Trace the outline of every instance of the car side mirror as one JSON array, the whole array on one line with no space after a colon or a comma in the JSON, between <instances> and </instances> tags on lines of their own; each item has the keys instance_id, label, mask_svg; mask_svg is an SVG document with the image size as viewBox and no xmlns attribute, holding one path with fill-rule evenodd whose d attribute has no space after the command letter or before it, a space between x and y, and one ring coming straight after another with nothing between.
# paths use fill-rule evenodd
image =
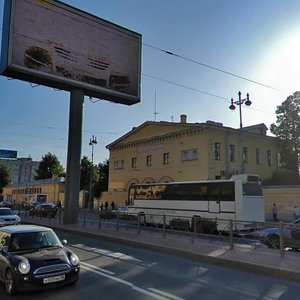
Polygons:
<instances>
[{"instance_id":1,"label":"car side mirror","mask_svg":"<svg viewBox=\"0 0 300 300\"><path fill-rule=\"evenodd\" d=\"M64 239L61 241L63 245L66 245L67 244L67 240L65 239Z\"/></svg>"}]
</instances>

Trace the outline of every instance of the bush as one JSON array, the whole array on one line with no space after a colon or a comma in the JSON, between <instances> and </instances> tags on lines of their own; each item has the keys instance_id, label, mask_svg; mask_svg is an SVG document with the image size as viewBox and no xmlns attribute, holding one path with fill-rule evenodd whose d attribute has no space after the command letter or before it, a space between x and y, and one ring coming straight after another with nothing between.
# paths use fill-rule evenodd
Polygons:
<instances>
[{"instance_id":1,"label":"bush","mask_svg":"<svg viewBox=\"0 0 300 300\"><path fill-rule=\"evenodd\" d=\"M185 231L189 230L190 226L190 224L189 220L177 218L173 219L171 219L169 223L171 228L175 230L185 230Z\"/></svg>"},{"instance_id":2,"label":"bush","mask_svg":"<svg viewBox=\"0 0 300 300\"><path fill-rule=\"evenodd\" d=\"M215 234L218 232L217 229L217 223L216 221L212 221L208 219L203 219L199 216L197 216L192 218L192 224L191 229L192 231L196 231L198 233L211 234ZM194 225L195 221L197 223Z\"/></svg>"},{"instance_id":3,"label":"bush","mask_svg":"<svg viewBox=\"0 0 300 300\"><path fill-rule=\"evenodd\" d=\"M114 212L110 211L100 211L100 217L103 219L112 219L116 218L116 214Z\"/></svg>"}]
</instances>

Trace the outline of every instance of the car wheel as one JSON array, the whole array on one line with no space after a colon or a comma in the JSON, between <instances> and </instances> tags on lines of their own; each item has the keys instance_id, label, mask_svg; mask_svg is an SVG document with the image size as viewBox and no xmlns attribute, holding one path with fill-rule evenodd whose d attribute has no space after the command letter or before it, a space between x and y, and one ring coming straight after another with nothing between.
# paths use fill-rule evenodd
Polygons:
<instances>
[{"instance_id":1,"label":"car wheel","mask_svg":"<svg viewBox=\"0 0 300 300\"><path fill-rule=\"evenodd\" d=\"M5 276L5 290L8 295L12 295L16 293L17 291L15 281L12 270L11 269L7 269Z\"/></svg>"},{"instance_id":2,"label":"car wheel","mask_svg":"<svg viewBox=\"0 0 300 300\"><path fill-rule=\"evenodd\" d=\"M279 249L280 247L280 239L278 235L274 234L267 236L267 240L266 243L269 248L274 248Z\"/></svg>"}]
</instances>

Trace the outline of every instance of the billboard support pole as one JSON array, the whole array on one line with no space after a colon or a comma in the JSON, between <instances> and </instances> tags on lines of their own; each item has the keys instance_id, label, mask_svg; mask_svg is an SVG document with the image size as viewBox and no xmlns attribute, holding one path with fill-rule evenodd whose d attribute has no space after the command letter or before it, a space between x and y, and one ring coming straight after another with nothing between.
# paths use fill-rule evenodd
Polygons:
<instances>
[{"instance_id":1,"label":"billboard support pole","mask_svg":"<svg viewBox=\"0 0 300 300\"><path fill-rule=\"evenodd\" d=\"M82 124L83 114L84 92L76 89L71 91L70 96L69 124L68 143L67 164L66 185L65 196L63 224L74 224L78 223L78 210L79 204L80 182L81 149L82 137Z\"/></svg>"}]
</instances>

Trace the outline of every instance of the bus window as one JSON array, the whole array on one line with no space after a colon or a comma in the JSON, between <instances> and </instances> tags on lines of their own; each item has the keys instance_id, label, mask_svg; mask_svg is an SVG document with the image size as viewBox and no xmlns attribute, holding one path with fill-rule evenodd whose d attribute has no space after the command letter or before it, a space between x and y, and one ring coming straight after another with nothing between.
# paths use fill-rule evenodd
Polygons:
<instances>
[{"instance_id":1,"label":"bus window","mask_svg":"<svg viewBox=\"0 0 300 300\"><path fill-rule=\"evenodd\" d=\"M235 197L234 183L232 182L228 182L226 183L222 183L220 187L220 200L223 201L234 201Z\"/></svg>"},{"instance_id":2,"label":"bus window","mask_svg":"<svg viewBox=\"0 0 300 300\"><path fill-rule=\"evenodd\" d=\"M261 196L263 195L262 186L260 184L254 183L244 183L243 186L243 195L252 196Z\"/></svg>"}]
</instances>

